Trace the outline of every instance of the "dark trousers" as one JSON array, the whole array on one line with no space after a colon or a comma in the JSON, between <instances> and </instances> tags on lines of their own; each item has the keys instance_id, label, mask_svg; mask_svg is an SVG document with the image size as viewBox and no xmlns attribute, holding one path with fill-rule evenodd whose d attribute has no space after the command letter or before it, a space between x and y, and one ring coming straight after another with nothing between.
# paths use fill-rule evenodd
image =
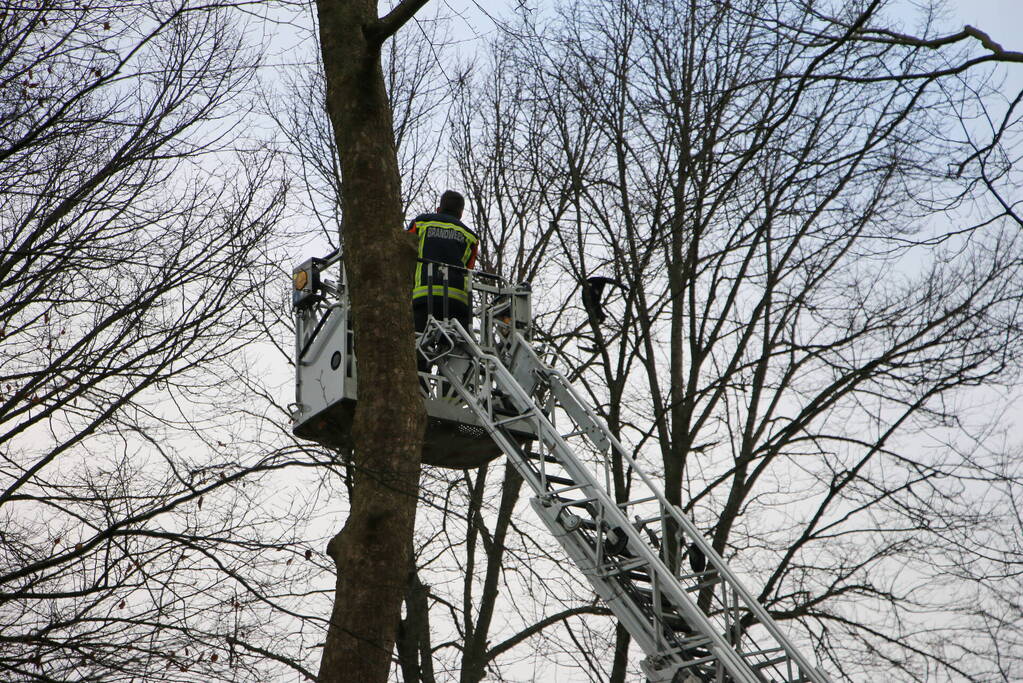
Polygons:
<instances>
[{"instance_id":1,"label":"dark trousers","mask_svg":"<svg viewBox=\"0 0 1023 683\"><path fill-rule=\"evenodd\" d=\"M414 323L416 332L425 331L428 315L432 315L435 319L442 320L452 318L456 319L468 330L471 323L471 310L467 305L459 301L448 298L446 309L444 297L438 296L422 297L414 300L412 304Z\"/></svg>"}]
</instances>

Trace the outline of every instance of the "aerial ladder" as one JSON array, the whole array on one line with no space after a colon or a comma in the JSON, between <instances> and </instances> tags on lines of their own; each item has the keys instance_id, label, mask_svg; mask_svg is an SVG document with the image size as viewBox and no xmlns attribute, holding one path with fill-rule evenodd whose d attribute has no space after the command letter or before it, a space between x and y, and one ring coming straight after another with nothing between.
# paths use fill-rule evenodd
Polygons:
<instances>
[{"instance_id":1,"label":"aerial ladder","mask_svg":"<svg viewBox=\"0 0 1023 683\"><path fill-rule=\"evenodd\" d=\"M478 333L464 328L458 321L430 318L426 330L417 337L417 350L436 370L421 374L428 423L423 462L445 467L471 468L504 454L532 490L532 508L601 599L646 654L640 665L650 683L829 683L829 678L804 656L686 514L670 502L631 451L619 441L561 371L552 365L532 339L531 295L528 285L511 285L496 277L469 271ZM322 274L340 261L338 256L308 260L295 270L297 399L292 411L295 435L334 447L349 447L357 377L346 286L342 268L337 281L326 280ZM634 475L629 501L616 501L612 484L612 462L617 457Z\"/></svg>"}]
</instances>

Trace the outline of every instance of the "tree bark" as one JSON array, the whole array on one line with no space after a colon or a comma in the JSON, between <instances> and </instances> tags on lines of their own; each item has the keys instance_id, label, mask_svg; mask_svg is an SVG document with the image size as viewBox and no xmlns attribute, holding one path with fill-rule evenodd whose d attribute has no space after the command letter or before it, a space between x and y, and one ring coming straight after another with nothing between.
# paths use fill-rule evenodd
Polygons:
<instances>
[{"instance_id":1,"label":"tree bark","mask_svg":"<svg viewBox=\"0 0 1023 683\"><path fill-rule=\"evenodd\" d=\"M404 2L384 20L377 19L375 0L317 0L321 48L327 86L327 106L339 152L342 177L342 241L351 299L359 371L358 402L353 430L357 472L348 521L327 548L337 567L336 594L319 673L320 682L386 682L407 581L418 491L420 456L425 420L415 370L412 323L409 300L415 252L403 237L399 174L392 124L380 60L380 46L423 2Z\"/></svg>"}]
</instances>

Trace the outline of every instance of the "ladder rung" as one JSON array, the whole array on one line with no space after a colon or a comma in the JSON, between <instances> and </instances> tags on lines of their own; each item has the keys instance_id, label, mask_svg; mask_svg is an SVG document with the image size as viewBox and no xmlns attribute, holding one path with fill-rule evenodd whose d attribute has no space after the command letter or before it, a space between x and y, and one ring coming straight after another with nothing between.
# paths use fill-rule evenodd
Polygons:
<instances>
[{"instance_id":1,"label":"ladder rung","mask_svg":"<svg viewBox=\"0 0 1023 683\"><path fill-rule=\"evenodd\" d=\"M760 656L774 653L784 651L784 648L779 646L756 651L740 652L741 656L745 657L749 657Z\"/></svg>"},{"instance_id":2,"label":"ladder rung","mask_svg":"<svg viewBox=\"0 0 1023 683\"><path fill-rule=\"evenodd\" d=\"M550 454L543 454L535 452L528 452L524 454L528 459L537 460L542 460L547 463L556 464L561 464L560 460L554 456Z\"/></svg>"},{"instance_id":3,"label":"ladder rung","mask_svg":"<svg viewBox=\"0 0 1023 683\"><path fill-rule=\"evenodd\" d=\"M543 475L547 482L560 485L567 486L577 486L575 481L566 477L562 477L548 474L549 475Z\"/></svg>"},{"instance_id":4,"label":"ladder rung","mask_svg":"<svg viewBox=\"0 0 1023 683\"><path fill-rule=\"evenodd\" d=\"M678 647L684 650L686 650L711 644L711 638L702 634L694 634L696 635L687 636L677 640Z\"/></svg>"},{"instance_id":5,"label":"ladder rung","mask_svg":"<svg viewBox=\"0 0 1023 683\"><path fill-rule=\"evenodd\" d=\"M684 591L691 593L716 585L722 582L724 580L719 576L711 577L705 580L700 581L690 586L684 586Z\"/></svg>"},{"instance_id":6,"label":"ladder rung","mask_svg":"<svg viewBox=\"0 0 1023 683\"><path fill-rule=\"evenodd\" d=\"M529 414L518 414L509 417L503 418L499 420L494 421L493 424L496 427L516 422L519 422L529 418Z\"/></svg>"},{"instance_id":7,"label":"ladder rung","mask_svg":"<svg viewBox=\"0 0 1023 683\"><path fill-rule=\"evenodd\" d=\"M607 570L603 571L598 570L595 574L604 577L619 577L634 571L641 567L647 566L647 561L642 558L635 558L626 562L616 564Z\"/></svg>"},{"instance_id":8,"label":"ladder rung","mask_svg":"<svg viewBox=\"0 0 1023 683\"><path fill-rule=\"evenodd\" d=\"M553 498L560 504L567 507L587 507L598 500L594 497L590 497L579 499L569 499L557 496Z\"/></svg>"},{"instance_id":9,"label":"ladder rung","mask_svg":"<svg viewBox=\"0 0 1023 683\"><path fill-rule=\"evenodd\" d=\"M634 559L619 565L613 570L610 570L604 574L609 577L624 578L634 581L651 582L649 567L649 563L640 556Z\"/></svg>"},{"instance_id":10,"label":"ladder rung","mask_svg":"<svg viewBox=\"0 0 1023 683\"><path fill-rule=\"evenodd\" d=\"M647 497L642 498L623 502L618 504L618 508L625 508L629 506L636 505L644 503L653 501L658 499L656 495L652 495Z\"/></svg>"},{"instance_id":11,"label":"ladder rung","mask_svg":"<svg viewBox=\"0 0 1023 683\"><path fill-rule=\"evenodd\" d=\"M650 583L651 579L649 573L641 570L636 570L623 573L624 577L634 581L640 581Z\"/></svg>"},{"instance_id":12,"label":"ladder rung","mask_svg":"<svg viewBox=\"0 0 1023 683\"><path fill-rule=\"evenodd\" d=\"M663 515L658 515L634 521L634 525L635 525L641 528L648 524L652 522L659 521L663 519Z\"/></svg>"},{"instance_id":13,"label":"ladder rung","mask_svg":"<svg viewBox=\"0 0 1023 683\"><path fill-rule=\"evenodd\" d=\"M762 662L751 663L752 666L757 669L761 669L783 663L789 659L787 653L786 655ZM745 654L742 656L746 656Z\"/></svg>"},{"instance_id":14,"label":"ladder rung","mask_svg":"<svg viewBox=\"0 0 1023 683\"><path fill-rule=\"evenodd\" d=\"M679 576L679 581L690 581L694 580L701 584L713 585L721 581L722 579L721 575L716 571L718 570L712 568L699 572Z\"/></svg>"},{"instance_id":15,"label":"ladder rung","mask_svg":"<svg viewBox=\"0 0 1023 683\"><path fill-rule=\"evenodd\" d=\"M719 583L721 579L716 579L714 580L708 581L696 584L692 586L685 587L684 590L689 593L693 593L715 585Z\"/></svg>"}]
</instances>

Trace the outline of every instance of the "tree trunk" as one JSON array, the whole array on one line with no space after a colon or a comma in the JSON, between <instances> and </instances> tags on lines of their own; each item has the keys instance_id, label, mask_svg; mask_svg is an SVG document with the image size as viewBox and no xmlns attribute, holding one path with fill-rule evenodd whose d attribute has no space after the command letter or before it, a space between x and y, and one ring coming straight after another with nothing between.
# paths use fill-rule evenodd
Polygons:
<instances>
[{"instance_id":1,"label":"tree trunk","mask_svg":"<svg viewBox=\"0 0 1023 683\"><path fill-rule=\"evenodd\" d=\"M390 111L380 63L380 43L401 24L377 19L375 0L317 0L322 55L327 83L327 104L341 161L343 217L342 240L351 298L359 372L358 403L353 431L357 472L348 522L327 548L337 567L336 595L319 674L320 682L386 682L408 575L410 545L415 519L424 418L415 370L412 321L409 302L414 253L403 237L399 178Z\"/></svg>"},{"instance_id":2,"label":"tree trunk","mask_svg":"<svg viewBox=\"0 0 1023 683\"><path fill-rule=\"evenodd\" d=\"M472 625L472 635L466 637L460 677L460 683L477 683L483 680L490 659L488 651L491 624L499 594L499 581L506 545L507 536L514 514L515 503L519 500L523 479L510 463L506 462L500 503L492 541L487 546L487 565L477 621ZM484 522L477 505L473 512L474 521L482 526ZM465 607L468 612L471 606L467 603Z\"/></svg>"},{"instance_id":3,"label":"tree trunk","mask_svg":"<svg viewBox=\"0 0 1023 683\"><path fill-rule=\"evenodd\" d=\"M629 648L631 641L631 635L620 622L616 624L615 646L613 651L612 668L609 683L624 683L628 672L628 660Z\"/></svg>"},{"instance_id":4,"label":"tree trunk","mask_svg":"<svg viewBox=\"0 0 1023 683\"><path fill-rule=\"evenodd\" d=\"M422 583L418 575L418 568L411 562L405 598L406 617L400 622L396 644L403 683L434 683L430 634L429 607L429 587Z\"/></svg>"}]
</instances>

